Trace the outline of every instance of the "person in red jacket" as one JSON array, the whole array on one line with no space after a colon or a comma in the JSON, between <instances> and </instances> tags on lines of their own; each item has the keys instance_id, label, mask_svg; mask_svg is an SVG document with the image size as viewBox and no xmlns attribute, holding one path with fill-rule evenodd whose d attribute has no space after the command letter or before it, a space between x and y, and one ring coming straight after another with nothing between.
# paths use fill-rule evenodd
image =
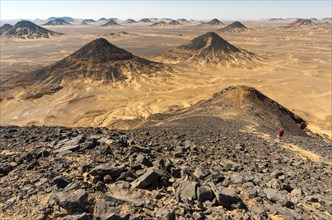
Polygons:
<instances>
[{"instance_id":1,"label":"person in red jacket","mask_svg":"<svg viewBox=\"0 0 332 220\"><path fill-rule=\"evenodd\" d=\"M282 140L280 139L284 136L284 132L285 133L283 129L280 129L278 132L277 139Z\"/></svg>"}]
</instances>

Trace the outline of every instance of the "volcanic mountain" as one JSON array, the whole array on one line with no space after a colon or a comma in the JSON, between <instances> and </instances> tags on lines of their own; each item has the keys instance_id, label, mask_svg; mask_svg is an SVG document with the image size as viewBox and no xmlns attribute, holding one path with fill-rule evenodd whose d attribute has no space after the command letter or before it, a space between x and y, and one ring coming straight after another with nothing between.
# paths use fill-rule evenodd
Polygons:
<instances>
[{"instance_id":1,"label":"volcanic mountain","mask_svg":"<svg viewBox=\"0 0 332 220\"><path fill-rule=\"evenodd\" d=\"M105 18L101 18L97 21L109 21Z\"/></svg>"},{"instance_id":2,"label":"volcanic mountain","mask_svg":"<svg viewBox=\"0 0 332 220\"><path fill-rule=\"evenodd\" d=\"M312 21L308 19L299 19L289 24L290 29L291 28L296 27L308 27L315 26L315 23Z\"/></svg>"},{"instance_id":3,"label":"volcanic mountain","mask_svg":"<svg viewBox=\"0 0 332 220\"><path fill-rule=\"evenodd\" d=\"M226 120L231 124L241 125L243 127L250 127L254 126L257 129L266 133L274 132L281 128L287 131L287 133L295 135L305 135L307 123L301 118L293 113L289 110L260 92L254 88L240 85L242 86L233 86L226 88L219 92L214 94L212 98L208 100L199 102L191 107L178 111L178 112L160 117L161 121L155 120L156 116L151 116L149 124L154 123L167 125L168 124L180 124L184 125L191 122L191 126L195 126L196 121L201 121L200 118L205 117L205 123L209 123L209 121L216 121L216 118Z\"/></svg>"},{"instance_id":4,"label":"volcanic mountain","mask_svg":"<svg viewBox=\"0 0 332 220\"><path fill-rule=\"evenodd\" d=\"M241 23L237 21L236 21L231 24L221 29L217 30L219 32L245 32L249 31L249 28L248 28Z\"/></svg>"},{"instance_id":5,"label":"volcanic mountain","mask_svg":"<svg viewBox=\"0 0 332 220\"><path fill-rule=\"evenodd\" d=\"M182 25L182 24L175 20L173 20L169 22L168 25L174 26L181 25Z\"/></svg>"},{"instance_id":6,"label":"volcanic mountain","mask_svg":"<svg viewBox=\"0 0 332 220\"><path fill-rule=\"evenodd\" d=\"M75 19L74 18L65 16L66 17L50 17L46 20L51 20L60 19L65 20L67 22L75 22Z\"/></svg>"},{"instance_id":7,"label":"volcanic mountain","mask_svg":"<svg viewBox=\"0 0 332 220\"><path fill-rule=\"evenodd\" d=\"M87 44L72 54L56 63L40 69L29 74L24 74L23 79L15 79L18 81L10 81L3 88L13 86L20 86L40 85L38 90L31 92L28 98L38 98L43 95L53 93L67 85L73 85L74 81L94 81L104 83L115 82L119 81L128 82L138 79L141 75L152 76L158 75L160 71L168 69L165 65L147 60L136 56L125 50L117 47L106 40L107 39L99 38ZM22 84L21 82L27 82L26 84Z\"/></svg>"},{"instance_id":8,"label":"volcanic mountain","mask_svg":"<svg viewBox=\"0 0 332 220\"><path fill-rule=\"evenodd\" d=\"M158 60L162 62L170 63L187 62L192 62L196 64L200 64L204 65L209 64L220 66L241 67L245 67L250 68L256 65L260 59L260 58L253 53L247 51L236 47L229 43L214 32L209 32L197 37L188 43L180 46L156 58Z\"/></svg>"},{"instance_id":9,"label":"volcanic mountain","mask_svg":"<svg viewBox=\"0 0 332 220\"><path fill-rule=\"evenodd\" d=\"M62 19L57 19L49 21L43 25L47 26L50 25L48 26L55 25L68 25L72 24Z\"/></svg>"},{"instance_id":10,"label":"volcanic mountain","mask_svg":"<svg viewBox=\"0 0 332 220\"><path fill-rule=\"evenodd\" d=\"M85 19L81 22L90 23L94 23L97 22L93 19Z\"/></svg>"},{"instance_id":11,"label":"volcanic mountain","mask_svg":"<svg viewBox=\"0 0 332 220\"><path fill-rule=\"evenodd\" d=\"M27 39L42 38L48 38L51 36L55 36L62 35L62 33L58 33L41 27L29 21L22 20L22 21L17 22L13 27L9 29L1 35L6 36L15 37Z\"/></svg>"},{"instance_id":12,"label":"volcanic mountain","mask_svg":"<svg viewBox=\"0 0 332 220\"><path fill-rule=\"evenodd\" d=\"M159 27L167 27L168 25L169 24L163 21L159 21L159 22L154 23L150 26Z\"/></svg>"},{"instance_id":13,"label":"volcanic mountain","mask_svg":"<svg viewBox=\"0 0 332 220\"><path fill-rule=\"evenodd\" d=\"M0 27L0 34L1 34L13 27L12 25L8 24L4 24L4 25Z\"/></svg>"},{"instance_id":14,"label":"volcanic mountain","mask_svg":"<svg viewBox=\"0 0 332 220\"><path fill-rule=\"evenodd\" d=\"M144 19L139 20L139 22L148 23L152 23L152 21L151 20L147 18L142 18Z\"/></svg>"},{"instance_id":15,"label":"volcanic mountain","mask_svg":"<svg viewBox=\"0 0 332 220\"><path fill-rule=\"evenodd\" d=\"M177 19L178 22L182 24L187 24L191 22L185 19Z\"/></svg>"},{"instance_id":16,"label":"volcanic mountain","mask_svg":"<svg viewBox=\"0 0 332 220\"><path fill-rule=\"evenodd\" d=\"M120 25L116 22L110 19L108 22L100 26L105 27L118 27L122 25Z\"/></svg>"},{"instance_id":17,"label":"volcanic mountain","mask_svg":"<svg viewBox=\"0 0 332 220\"><path fill-rule=\"evenodd\" d=\"M207 22L204 22L198 25L203 26L207 26L205 25L212 26L224 26L226 25L219 20L215 18L216 19L213 19L210 21L206 23Z\"/></svg>"},{"instance_id":18,"label":"volcanic mountain","mask_svg":"<svg viewBox=\"0 0 332 220\"><path fill-rule=\"evenodd\" d=\"M128 19L127 18L126 23L138 23L133 19Z\"/></svg>"}]
</instances>

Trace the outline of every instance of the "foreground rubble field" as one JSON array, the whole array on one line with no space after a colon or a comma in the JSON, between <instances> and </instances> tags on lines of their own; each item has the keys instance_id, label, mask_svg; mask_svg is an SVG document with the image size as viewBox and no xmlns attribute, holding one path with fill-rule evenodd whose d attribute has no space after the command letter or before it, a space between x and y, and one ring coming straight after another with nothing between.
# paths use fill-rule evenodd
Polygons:
<instances>
[{"instance_id":1,"label":"foreground rubble field","mask_svg":"<svg viewBox=\"0 0 332 220\"><path fill-rule=\"evenodd\" d=\"M239 132L236 125L217 127L211 125L205 126L202 122L201 126L168 126L150 127L127 131L113 131L102 128L29 127L0 127L0 219L7 219L124 219L280 219L332 219L331 179L331 165L327 162L314 161L299 156L279 143L270 142L252 134ZM331 154L331 144L319 139L297 136L286 138L282 144L297 144L308 150L314 150L315 154L327 157ZM324 161L331 161L330 157Z\"/></svg>"}]
</instances>

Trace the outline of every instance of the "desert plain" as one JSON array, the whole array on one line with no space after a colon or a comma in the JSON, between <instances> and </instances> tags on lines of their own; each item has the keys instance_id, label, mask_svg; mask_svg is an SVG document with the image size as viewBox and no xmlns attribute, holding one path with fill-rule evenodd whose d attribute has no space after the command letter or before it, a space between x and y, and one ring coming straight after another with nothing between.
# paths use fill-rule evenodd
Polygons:
<instances>
[{"instance_id":1,"label":"desert plain","mask_svg":"<svg viewBox=\"0 0 332 220\"><path fill-rule=\"evenodd\" d=\"M169 73L151 77L141 77L133 79L130 83L116 82L105 84L88 80L75 80L58 92L51 95L46 95L38 99L29 100L16 98L27 91L19 87L13 97L3 99L0 106L0 125L60 125L72 127L79 126L99 126L111 128L129 129L137 127L144 122L146 118L155 113L171 113L190 106L200 101L211 98L213 94L231 85L245 85L253 87L292 111L307 121L309 129L316 133L324 134L331 137L332 92L331 87L331 46L331 23L320 23L314 27L288 28L288 22L256 21L242 22L251 30L247 32L217 33L231 44L251 52L262 58L261 64L253 68L238 68L196 65L190 63L170 64L173 70ZM48 29L65 34L57 37L33 39L1 38L1 80L3 81L13 76L25 74L56 62L64 58L96 38L103 37L113 44L130 52L135 55L154 61L161 61L158 56L181 45L204 33L217 30L218 28L190 24L171 27L153 27L149 24L123 24L118 27L103 27L93 25L44 26Z\"/></svg>"}]
</instances>

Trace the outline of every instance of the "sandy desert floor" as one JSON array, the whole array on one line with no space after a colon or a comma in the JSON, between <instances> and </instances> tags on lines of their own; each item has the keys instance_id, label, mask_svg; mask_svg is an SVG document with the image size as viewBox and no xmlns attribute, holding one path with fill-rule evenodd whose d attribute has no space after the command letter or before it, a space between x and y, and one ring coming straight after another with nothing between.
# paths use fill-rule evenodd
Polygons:
<instances>
[{"instance_id":1,"label":"sandy desert floor","mask_svg":"<svg viewBox=\"0 0 332 220\"><path fill-rule=\"evenodd\" d=\"M29 101L16 98L11 100L3 100L0 104L0 125L53 125L76 126L104 126L116 128L128 128L136 126L152 113L171 112L191 105L201 100L210 98L213 94L228 86L241 84L255 87L263 93L283 105L308 121L311 131L328 134L331 138L332 100L331 87L332 83L331 68L332 53L331 34L331 24L320 25L310 28L287 29L285 23L252 22L248 23L243 23L251 28L250 32L220 34L223 38L236 46L255 53L265 59L263 65L253 69L198 67L184 64L172 66L175 70L171 77L142 78L130 84L123 84L101 85L89 81L73 83L53 95ZM142 24L133 24L115 28L105 28L94 25L82 26L77 25L46 28L67 34L47 39L28 40L1 38L1 80L31 71L55 62L65 57L97 37L104 37L112 43L138 56L153 60L154 57L189 41L197 36L217 29L192 25L187 25L176 28L157 28ZM133 34L128 36L111 36L107 34L123 31ZM24 90L18 90L17 93L24 93Z\"/></svg>"}]
</instances>

